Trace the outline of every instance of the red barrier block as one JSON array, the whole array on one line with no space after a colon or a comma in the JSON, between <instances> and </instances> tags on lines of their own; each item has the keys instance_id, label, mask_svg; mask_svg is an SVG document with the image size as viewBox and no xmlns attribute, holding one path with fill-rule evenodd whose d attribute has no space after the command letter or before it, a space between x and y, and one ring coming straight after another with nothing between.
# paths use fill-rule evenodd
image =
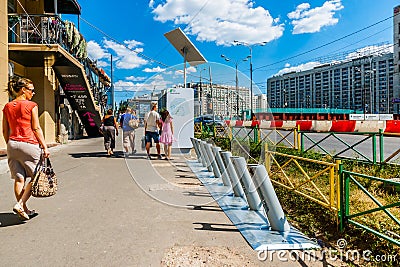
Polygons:
<instances>
[{"instance_id":1,"label":"red barrier block","mask_svg":"<svg viewBox=\"0 0 400 267\"><path fill-rule=\"evenodd\" d=\"M283 126L283 121L281 120L273 120L275 121L271 121L271 123L270 127L274 128L272 127L278 128Z\"/></svg>"},{"instance_id":2,"label":"red barrier block","mask_svg":"<svg viewBox=\"0 0 400 267\"><path fill-rule=\"evenodd\" d=\"M296 127L299 127L300 125L300 131L310 131L312 126L312 121L296 121Z\"/></svg>"},{"instance_id":3,"label":"red barrier block","mask_svg":"<svg viewBox=\"0 0 400 267\"><path fill-rule=\"evenodd\" d=\"M255 120L253 122L252 120L251 127L259 126L260 122L259 124L259 121Z\"/></svg>"},{"instance_id":4,"label":"red barrier block","mask_svg":"<svg viewBox=\"0 0 400 267\"><path fill-rule=\"evenodd\" d=\"M384 132L391 133L400 133L400 121L398 120L390 120L386 121L386 127Z\"/></svg>"},{"instance_id":5,"label":"red barrier block","mask_svg":"<svg viewBox=\"0 0 400 267\"><path fill-rule=\"evenodd\" d=\"M354 132L355 127L356 125L356 121L352 120L337 120L339 121L334 120L333 122L332 120L332 125L330 131L331 132Z\"/></svg>"},{"instance_id":6,"label":"red barrier block","mask_svg":"<svg viewBox=\"0 0 400 267\"><path fill-rule=\"evenodd\" d=\"M230 120L225 120L225 125L230 126Z\"/></svg>"},{"instance_id":7,"label":"red barrier block","mask_svg":"<svg viewBox=\"0 0 400 267\"><path fill-rule=\"evenodd\" d=\"M241 121L237 120L236 123L235 127L236 126L243 126L243 121L239 120Z\"/></svg>"}]
</instances>

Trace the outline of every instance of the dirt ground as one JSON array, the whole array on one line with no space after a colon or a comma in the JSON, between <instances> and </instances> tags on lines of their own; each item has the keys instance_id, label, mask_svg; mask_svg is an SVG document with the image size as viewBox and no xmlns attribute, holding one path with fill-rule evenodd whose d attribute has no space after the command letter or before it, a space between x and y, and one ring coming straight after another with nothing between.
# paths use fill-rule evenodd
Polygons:
<instances>
[{"instance_id":1,"label":"dirt ground","mask_svg":"<svg viewBox=\"0 0 400 267\"><path fill-rule=\"evenodd\" d=\"M160 266L190 266L201 267L205 266L209 267L232 266L255 266L256 263L242 255L239 251L235 251L234 249L225 247L207 247L185 246L175 246L166 252Z\"/></svg>"}]
</instances>

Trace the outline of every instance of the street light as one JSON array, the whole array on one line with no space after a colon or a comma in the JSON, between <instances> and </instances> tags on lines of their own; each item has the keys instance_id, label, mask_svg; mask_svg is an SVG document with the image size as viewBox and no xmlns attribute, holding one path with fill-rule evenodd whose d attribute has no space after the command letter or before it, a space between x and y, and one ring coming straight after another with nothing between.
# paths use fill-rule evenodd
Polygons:
<instances>
[{"instance_id":1,"label":"street light","mask_svg":"<svg viewBox=\"0 0 400 267\"><path fill-rule=\"evenodd\" d=\"M253 79L252 74L253 76L252 58L252 47L255 46L263 46L268 42L262 42L258 43L250 44L249 43L236 40L234 40L234 42L236 45L240 45L248 47L250 52L249 58L250 60L250 89L251 107L251 115L253 112Z\"/></svg>"},{"instance_id":2,"label":"street light","mask_svg":"<svg viewBox=\"0 0 400 267\"><path fill-rule=\"evenodd\" d=\"M204 68L200 70L199 69L200 77L200 88L199 92L200 106L200 116L203 115L203 96L202 79L202 71L206 70L208 69Z\"/></svg>"},{"instance_id":3,"label":"street light","mask_svg":"<svg viewBox=\"0 0 400 267\"><path fill-rule=\"evenodd\" d=\"M235 81L236 93L237 98L236 113L237 118L239 115L239 94L238 77L238 66L240 62L241 61L247 61L249 58L249 56L241 60L237 60L234 61L236 73ZM225 59L224 60L228 62L232 60L221 53L221 57Z\"/></svg>"}]
</instances>

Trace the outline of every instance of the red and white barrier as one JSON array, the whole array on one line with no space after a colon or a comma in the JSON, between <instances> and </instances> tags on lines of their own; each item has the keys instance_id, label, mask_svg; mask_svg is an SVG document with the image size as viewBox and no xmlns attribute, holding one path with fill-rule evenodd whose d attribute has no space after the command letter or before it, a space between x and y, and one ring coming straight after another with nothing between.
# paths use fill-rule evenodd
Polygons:
<instances>
[{"instance_id":1,"label":"red and white barrier","mask_svg":"<svg viewBox=\"0 0 400 267\"><path fill-rule=\"evenodd\" d=\"M228 120L226 122L227 126L234 127L253 127L257 126L262 129L277 128L292 128L299 127L301 131L328 132L379 132L380 128L385 133L400 133L400 120L375 121L369 121L365 120L361 121L351 120L335 120L331 121L323 120L308 120L286 121L279 120L269 121L266 120L254 121Z\"/></svg>"}]
</instances>

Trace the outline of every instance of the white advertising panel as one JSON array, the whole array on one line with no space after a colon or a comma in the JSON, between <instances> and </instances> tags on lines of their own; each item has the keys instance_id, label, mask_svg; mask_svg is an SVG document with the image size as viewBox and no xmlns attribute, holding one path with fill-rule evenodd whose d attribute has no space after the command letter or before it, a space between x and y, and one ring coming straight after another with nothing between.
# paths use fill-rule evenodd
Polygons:
<instances>
[{"instance_id":1,"label":"white advertising panel","mask_svg":"<svg viewBox=\"0 0 400 267\"><path fill-rule=\"evenodd\" d=\"M379 119L379 114L365 114L365 120L374 120L378 121Z\"/></svg>"},{"instance_id":2,"label":"white advertising panel","mask_svg":"<svg viewBox=\"0 0 400 267\"><path fill-rule=\"evenodd\" d=\"M168 88L167 91L167 101L166 105L168 110L173 118L174 136L178 141L173 143L172 148L192 148L192 144L190 138L194 138L194 93L193 89L189 88Z\"/></svg>"},{"instance_id":3,"label":"white advertising panel","mask_svg":"<svg viewBox=\"0 0 400 267\"><path fill-rule=\"evenodd\" d=\"M393 114L379 114L379 120L385 121L388 120L392 120L394 119Z\"/></svg>"},{"instance_id":4,"label":"white advertising panel","mask_svg":"<svg viewBox=\"0 0 400 267\"><path fill-rule=\"evenodd\" d=\"M365 116L364 118L364 114L350 114L350 118L348 119L353 120L364 120Z\"/></svg>"}]
</instances>

